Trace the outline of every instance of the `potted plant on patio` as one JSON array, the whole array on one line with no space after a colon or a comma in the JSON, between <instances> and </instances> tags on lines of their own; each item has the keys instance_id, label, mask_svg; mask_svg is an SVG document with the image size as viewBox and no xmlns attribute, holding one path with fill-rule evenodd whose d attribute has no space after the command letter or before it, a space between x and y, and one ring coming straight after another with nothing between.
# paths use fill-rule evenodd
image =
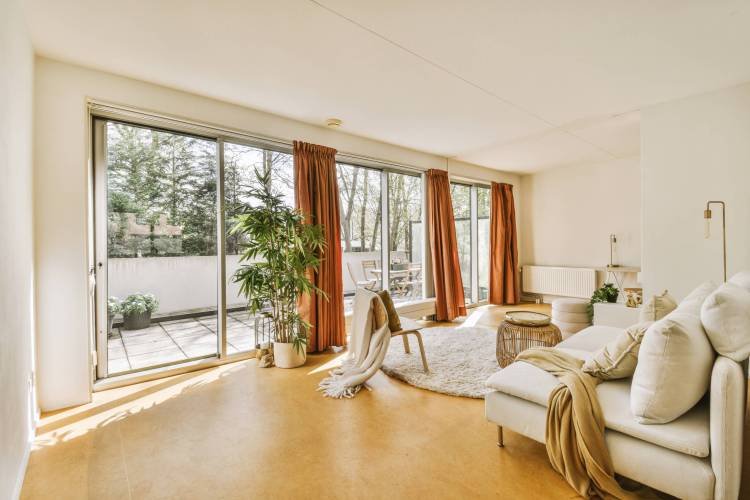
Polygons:
<instances>
[{"instance_id":1,"label":"potted plant on patio","mask_svg":"<svg viewBox=\"0 0 750 500\"><path fill-rule=\"evenodd\" d=\"M310 324L301 317L297 309L297 299L306 294L326 295L310 279L312 272L318 269L320 262L319 256L324 247L324 230L321 225L307 224L303 214L285 204L283 197L272 189L270 171L261 172L256 170L257 185L249 188L249 194L257 203L246 206L243 213L237 217L230 234L236 235L242 250L241 265L234 275L232 280L240 285L240 291L248 299L248 309L251 314L258 314L266 311L272 322L274 363L280 368L292 368L303 365L306 359L307 336Z\"/></svg>"},{"instance_id":2,"label":"potted plant on patio","mask_svg":"<svg viewBox=\"0 0 750 500\"><path fill-rule=\"evenodd\" d=\"M147 293L136 293L129 296L120 303L120 311L123 316L123 328L127 330L134 330L146 328L150 325L152 313L158 309L158 300L153 294Z\"/></svg>"},{"instance_id":3,"label":"potted plant on patio","mask_svg":"<svg viewBox=\"0 0 750 500\"><path fill-rule=\"evenodd\" d=\"M108 319L108 329L107 331L108 335L111 334L113 326L114 319L116 315L121 312L120 302L118 298L113 296L109 296L107 301Z\"/></svg>"}]
</instances>

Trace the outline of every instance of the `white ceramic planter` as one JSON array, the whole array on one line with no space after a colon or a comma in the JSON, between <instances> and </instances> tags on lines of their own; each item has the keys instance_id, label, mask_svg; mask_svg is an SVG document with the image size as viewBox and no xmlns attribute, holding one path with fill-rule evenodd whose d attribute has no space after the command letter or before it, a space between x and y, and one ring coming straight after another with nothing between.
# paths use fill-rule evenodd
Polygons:
<instances>
[{"instance_id":1,"label":"white ceramic planter","mask_svg":"<svg viewBox=\"0 0 750 500\"><path fill-rule=\"evenodd\" d=\"M304 348L300 352L295 349L293 343L283 343L273 342L274 362L275 365L280 368L295 368L304 365L306 358L306 352Z\"/></svg>"}]
</instances>

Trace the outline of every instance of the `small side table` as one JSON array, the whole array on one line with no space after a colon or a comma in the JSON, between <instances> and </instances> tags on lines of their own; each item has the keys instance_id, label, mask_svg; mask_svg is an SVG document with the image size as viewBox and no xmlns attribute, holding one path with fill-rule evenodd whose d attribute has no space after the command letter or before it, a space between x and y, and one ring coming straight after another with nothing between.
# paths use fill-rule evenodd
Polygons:
<instances>
[{"instance_id":1,"label":"small side table","mask_svg":"<svg viewBox=\"0 0 750 500\"><path fill-rule=\"evenodd\" d=\"M512 363L520 352L533 347L551 347L562 341L562 337L560 329L555 325L551 323L544 326L525 326L512 323L504 320L499 327L497 333L496 355L498 363L501 367L505 367Z\"/></svg>"}]
</instances>

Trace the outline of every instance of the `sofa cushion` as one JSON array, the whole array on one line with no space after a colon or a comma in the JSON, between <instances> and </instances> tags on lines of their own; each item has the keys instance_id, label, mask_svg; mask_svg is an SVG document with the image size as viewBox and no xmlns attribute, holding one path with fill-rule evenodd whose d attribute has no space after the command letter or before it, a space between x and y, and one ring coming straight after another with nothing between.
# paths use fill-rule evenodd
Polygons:
<instances>
[{"instance_id":1,"label":"sofa cushion","mask_svg":"<svg viewBox=\"0 0 750 500\"><path fill-rule=\"evenodd\" d=\"M674 310L677 306L675 299L665 290L662 294L653 296L642 305L639 314L639 322L654 321L658 321Z\"/></svg>"},{"instance_id":2,"label":"sofa cushion","mask_svg":"<svg viewBox=\"0 0 750 500\"><path fill-rule=\"evenodd\" d=\"M704 301L701 311L701 320L712 346L718 353L738 362L744 361L750 354L750 291L736 284L729 282L723 284Z\"/></svg>"},{"instance_id":3,"label":"sofa cushion","mask_svg":"<svg viewBox=\"0 0 750 500\"><path fill-rule=\"evenodd\" d=\"M630 403L632 412L640 423L651 424L662 424L672 421L689 410L701 399L708 389L715 355L698 316L682 311L678 308L666 317L652 325L646 332L642 341L632 384Z\"/></svg>"},{"instance_id":4,"label":"sofa cushion","mask_svg":"<svg viewBox=\"0 0 750 500\"><path fill-rule=\"evenodd\" d=\"M487 387L546 407L550 393L559 383L555 376L535 366L523 361L516 361L491 376L485 383Z\"/></svg>"},{"instance_id":5,"label":"sofa cushion","mask_svg":"<svg viewBox=\"0 0 750 500\"><path fill-rule=\"evenodd\" d=\"M602 382L597 388L597 393L604 418L606 427L639 439L645 440L672 450L698 457L705 457L709 455L709 415L708 406L705 401L695 407L678 419L663 425L645 425L637 422L630 411L630 379ZM520 361L512 364L490 377L487 382L488 386L505 395L512 396L547 408L550 393L559 383L556 377L543 370L525 362ZM497 421L496 415L487 415Z\"/></svg>"},{"instance_id":6,"label":"sofa cushion","mask_svg":"<svg viewBox=\"0 0 750 500\"><path fill-rule=\"evenodd\" d=\"M604 380L627 378L633 376L638 359L638 354L643 336L652 322L643 322L632 326L620 332L616 338L594 353L583 366L583 371Z\"/></svg>"},{"instance_id":7,"label":"sofa cushion","mask_svg":"<svg viewBox=\"0 0 750 500\"><path fill-rule=\"evenodd\" d=\"M728 282L740 286L746 290L750 291L750 271L741 271L730 278Z\"/></svg>"},{"instance_id":8,"label":"sofa cushion","mask_svg":"<svg viewBox=\"0 0 750 500\"><path fill-rule=\"evenodd\" d=\"M631 379L622 379L601 383L597 388L597 393L607 428L683 453L698 457L707 457L710 452L710 444L709 407L707 399L702 401L678 419L662 425L650 425L638 423L630 410L630 403Z\"/></svg>"},{"instance_id":9,"label":"sofa cushion","mask_svg":"<svg viewBox=\"0 0 750 500\"><path fill-rule=\"evenodd\" d=\"M596 351L618 336L622 332L622 328L613 327L598 325L594 325L581 330L575 335L559 343L556 347L562 347L590 351Z\"/></svg>"},{"instance_id":10,"label":"sofa cushion","mask_svg":"<svg viewBox=\"0 0 750 500\"><path fill-rule=\"evenodd\" d=\"M718 286L714 283L709 281L702 284L696 288L686 297L680 302L676 309L678 311L692 314L700 317L701 308L703 303L706 299Z\"/></svg>"}]
</instances>

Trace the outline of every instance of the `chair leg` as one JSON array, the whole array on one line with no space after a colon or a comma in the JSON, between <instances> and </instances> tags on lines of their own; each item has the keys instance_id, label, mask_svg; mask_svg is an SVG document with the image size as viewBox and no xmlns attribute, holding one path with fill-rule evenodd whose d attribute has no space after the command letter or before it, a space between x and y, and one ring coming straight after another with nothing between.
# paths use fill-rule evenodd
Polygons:
<instances>
[{"instance_id":1,"label":"chair leg","mask_svg":"<svg viewBox=\"0 0 750 500\"><path fill-rule=\"evenodd\" d=\"M404 350L406 354L410 354L410 348L408 339L407 334L403 334L401 335L404 347Z\"/></svg>"},{"instance_id":2,"label":"chair leg","mask_svg":"<svg viewBox=\"0 0 750 500\"><path fill-rule=\"evenodd\" d=\"M497 426L497 446L500 447L504 447L503 431L503 427L501 426Z\"/></svg>"},{"instance_id":3,"label":"chair leg","mask_svg":"<svg viewBox=\"0 0 750 500\"><path fill-rule=\"evenodd\" d=\"M429 369L425 353L423 342L421 335L419 331L415 331L414 334L416 336L419 346L420 353L422 361L424 372L427 373L429 372Z\"/></svg>"}]
</instances>

